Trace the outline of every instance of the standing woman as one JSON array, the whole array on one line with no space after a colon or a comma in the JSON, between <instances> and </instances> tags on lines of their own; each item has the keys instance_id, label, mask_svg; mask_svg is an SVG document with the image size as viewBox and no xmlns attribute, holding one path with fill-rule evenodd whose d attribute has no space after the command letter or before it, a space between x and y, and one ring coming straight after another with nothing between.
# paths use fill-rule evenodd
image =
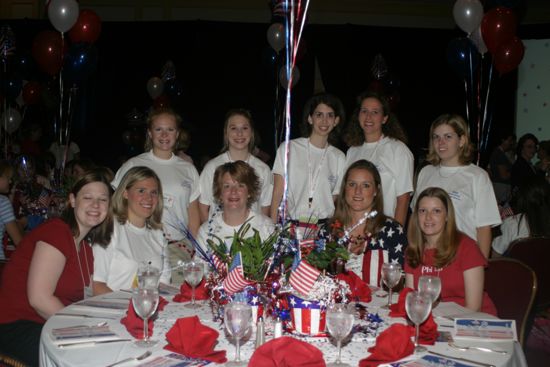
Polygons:
<instances>
[{"instance_id":1,"label":"standing woman","mask_svg":"<svg viewBox=\"0 0 550 367\"><path fill-rule=\"evenodd\" d=\"M487 265L487 260L473 240L464 234L458 231L455 220L456 211L453 207L453 202L445 190L437 187L429 187L422 191L418 196L408 228L409 245L406 251L405 278L406 287L417 289L419 277L423 275L438 276L441 280L441 302L454 302L476 312L480 311L496 315L496 308L487 294L484 290L484 269Z\"/></svg>"},{"instance_id":2,"label":"standing woman","mask_svg":"<svg viewBox=\"0 0 550 367\"><path fill-rule=\"evenodd\" d=\"M273 188L273 176L269 167L252 153L255 148L255 131L251 113L245 109L231 109L226 115L224 127L224 146L221 154L209 161L205 166L200 175L200 200L199 205L202 223L207 221L218 207L212 191L214 180L214 171L221 165L228 162L243 161L249 164L255 171L260 180L260 192L256 201L252 204L252 208L255 212L269 215L269 211Z\"/></svg>"},{"instance_id":3,"label":"standing woman","mask_svg":"<svg viewBox=\"0 0 550 367\"><path fill-rule=\"evenodd\" d=\"M381 286L381 271L383 263L398 263L403 266L405 250L407 246L407 238L401 225L393 219L383 214L383 199L380 175L373 163L365 160L360 160L353 163L347 170L343 178L340 193L336 202L336 209L332 221L333 227L343 226L342 230L349 232L349 244L350 258L346 264L346 269L355 273L366 282L374 286ZM373 211L377 211L376 215L367 219L366 216Z\"/></svg>"},{"instance_id":4,"label":"standing woman","mask_svg":"<svg viewBox=\"0 0 550 367\"><path fill-rule=\"evenodd\" d=\"M131 168L137 166L144 166L153 170L161 180L163 192L163 205L162 222L165 235L169 241L170 261L173 267L180 260L188 260L191 249L184 243L185 237L181 230L181 224L186 226L195 237L200 223L198 200L200 192L198 172L194 166L173 154L181 126L181 117L172 110L167 108L161 108L151 112L147 121L148 129L145 147L148 151L130 159L122 165L116 174L112 184L115 188L119 185L125 173Z\"/></svg>"},{"instance_id":5,"label":"standing woman","mask_svg":"<svg viewBox=\"0 0 550 367\"><path fill-rule=\"evenodd\" d=\"M75 183L69 195L69 204L62 217L50 220L41 225L24 237L4 269L0 286L0 304L2 308L0 315L0 351L23 361L28 365L38 366L39 341L43 325L48 318L68 305L81 300L91 293L91 274L93 270L93 254L90 243L108 244L112 230L112 217L108 215L111 190L110 184L103 175L91 170Z\"/></svg>"},{"instance_id":6,"label":"standing woman","mask_svg":"<svg viewBox=\"0 0 550 367\"><path fill-rule=\"evenodd\" d=\"M536 176L544 176L545 172L539 170L533 165L532 160L535 156L537 152L539 143L538 139L532 133L527 133L519 138L516 148L516 160L512 166L511 175L512 195L528 180Z\"/></svg>"},{"instance_id":7,"label":"standing woman","mask_svg":"<svg viewBox=\"0 0 550 367\"><path fill-rule=\"evenodd\" d=\"M412 154L406 145L406 136L399 123L391 112L389 103L386 97L374 92L366 92L358 97L359 105L353 115L345 135L345 141L350 147L346 155L346 167L360 159L365 159L375 164L381 176L384 199L384 214L395 219L404 226L406 220L411 193L413 189L413 172L414 160Z\"/></svg>"},{"instance_id":8,"label":"standing woman","mask_svg":"<svg viewBox=\"0 0 550 367\"><path fill-rule=\"evenodd\" d=\"M491 227L501 224L499 212L492 184L486 171L471 163L473 149L470 142L468 126L463 118L457 115L445 114L438 117L432 124L430 130L430 142L427 160L430 164L424 167L419 174L417 182L416 192L421 193L426 187L439 187L445 190L451 198L455 209L456 223L458 229L477 242L485 257L489 258L491 246Z\"/></svg>"},{"instance_id":9,"label":"standing woman","mask_svg":"<svg viewBox=\"0 0 550 367\"><path fill-rule=\"evenodd\" d=\"M139 264L150 264L163 272L160 279L161 283L169 284L170 278L168 259L165 253L167 242L163 235L161 222L163 206L162 198L162 190L159 178L154 171L146 167L133 167L124 176L113 196L112 205L112 212L114 216L114 228L110 243L106 246L101 244L93 244L94 260L93 287L94 295L106 293L115 290L131 288L135 283Z\"/></svg>"},{"instance_id":10,"label":"standing woman","mask_svg":"<svg viewBox=\"0 0 550 367\"><path fill-rule=\"evenodd\" d=\"M330 141L335 140L337 135L336 127L344 117L344 111L341 101L335 96L328 94L318 94L309 99L304 108L303 126L308 136L291 140L289 149L288 176L287 217L294 220L314 218L325 219L332 217L335 208L334 201L338 192L344 171L345 155L337 148L331 145ZM271 207L271 217L273 221L277 221L279 215L278 211L284 193L284 170L285 142L278 148L273 169L274 177L274 186Z\"/></svg>"}]
</instances>

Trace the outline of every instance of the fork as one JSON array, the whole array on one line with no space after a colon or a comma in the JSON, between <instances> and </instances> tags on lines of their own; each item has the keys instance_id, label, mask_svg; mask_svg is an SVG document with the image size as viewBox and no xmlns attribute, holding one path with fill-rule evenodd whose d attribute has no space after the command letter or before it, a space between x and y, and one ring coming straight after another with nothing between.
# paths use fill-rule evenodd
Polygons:
<instances>
[{"instance_id":1,"label":"fork","mask_svg":"<svg viewBox=\"0 0 550 367\"><path fill-rule=\"evenodd\" d=\"M119 361L114 363L107 366L105 367L111 367L119 365L127 362L134 361L140 361L150 356L152 353L151 351L147 351L141 355L137 357L130 357Z\"/></svg>"},{"instance_id":2,"label":"fork","mask_svg":"<svg viewBox=\"0 0 550 367\"><path fill-rule=\"evenodd\" d=\"M455 342L449 341L448 344L449 346L457 349L461 351L476 350L486 352L492 352L502 354L504 355L509 353L507 351L494 349L489 348L485 347L463 346L460 346L453 343Z\"/></svg>"}]
</instances>

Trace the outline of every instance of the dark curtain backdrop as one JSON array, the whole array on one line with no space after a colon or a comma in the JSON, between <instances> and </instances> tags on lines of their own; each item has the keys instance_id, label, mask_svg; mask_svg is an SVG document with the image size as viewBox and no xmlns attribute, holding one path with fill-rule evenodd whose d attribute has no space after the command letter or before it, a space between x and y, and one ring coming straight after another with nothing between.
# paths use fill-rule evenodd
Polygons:
<instances>
[{"instance_id":1,"label":"dark curtain backdrop","mask_svg":"<svg viewBox=\"0 0 550 367\"><path fill-rule=\"evenodd\" d=\"M99 57L96 71L79 87L71 136L82 148L82 155L116 169L124 157L138 153L123 143L122 134L129 129L125 116L134 108L144 112L151 107L152 101L146 90L147 79L161 74L162 67L167 60L172 60L176 67L176 77L183 87L183 95L172 104L182 115L192 138L189 152L198 164L204 156L214 157L221 147L224 115L229 108L244 107L252 111L261 141L261 148L273 157L276 148L274 124L275 88L279 86L276 74L281 65L269 61L270 50L266 40L267 24L249 24L197 21L180 22L103 22L100 38L96 44ZM464 115L466 102L464 83L446 64L446 46L452 38L464 36L460 30L407 29L345 25L308 25L304 32L305 54L298 64L301 74L300 80L293 90L293 137L299 136L302 106L313 91L315 57L318 61L326 90L342 98L348 117L353 113L356 96L368 86L372 78L370 69L375 55L382 54L390 71L398 77L400 100L396 113L409 135L411 150L417 155L427 146L429 125L440 113L455 112ZM514 129L516 73L496 77L493 86L493 133L499 129ZM11 25L17 37L17 54L28 54L34 37L40 30L52 29L47 21L25 21L1 21ZM24 125L32 120L44 124L51 139L53 109L38 105L27 110ZM550 38L550 26L520 27L520 38ZM57 82L35 69L31 78L55 86ZM130 127L141 136L144 127ZM285 97L280 89L280 100Z\"/></svg>"}]
</instances>

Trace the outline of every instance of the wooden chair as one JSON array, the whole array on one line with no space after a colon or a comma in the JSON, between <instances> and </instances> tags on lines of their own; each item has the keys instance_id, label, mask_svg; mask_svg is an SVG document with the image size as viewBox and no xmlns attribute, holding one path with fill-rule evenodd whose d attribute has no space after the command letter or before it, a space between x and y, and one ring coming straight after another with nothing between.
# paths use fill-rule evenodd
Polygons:
<instances>
[{"instance_id":1,"label":"wooden chair","mask_svg":"<svg viewBox=\"0 0 550 367\"><path fill-rule=\"evenodd\" d=\"M538 290L535 302L534 309L537 313L546 310L550 305L550 238L540 237L529 237L513 241L510 245L506 255L510 257L521 261L533 269L537 276L538 286Z\"/></svg>"},{"instance_id":2,"label":"wooden chair","mask_svg":"<svg viewBox=\"0 0 550 367\"><path fill-rule=\"evenodd\" d=\"M0 353L0 367L5 367L3 366L12 367L27 367L27 365L20 361L14 358L4 354Z\"/></svg>"},{"instance_id":3,"label":"wooden chair","mask_svg":"<svg viewBox=\"0 0 550 367\"><path fill-rule=\"evenodd\" d=\"M498 317L505 319L515 319L519 342L522 346L524 343L528 320L534 301L537 289L537 278L534 271L530 267L518 260L507 258L498 258L489 260L489 265L485 272L485 290L496 306Z\"/></svg>"}]
</instances>

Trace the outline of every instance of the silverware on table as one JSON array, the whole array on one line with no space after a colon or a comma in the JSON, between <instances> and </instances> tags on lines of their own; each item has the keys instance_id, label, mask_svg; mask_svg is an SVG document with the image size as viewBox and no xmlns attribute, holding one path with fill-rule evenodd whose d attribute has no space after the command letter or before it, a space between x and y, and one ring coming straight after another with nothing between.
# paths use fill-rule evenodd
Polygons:
<instances>
[{"instance_id":1,"label":"silverware on table","mask_svg":"<svg viewBox=\"0 0 550 367\"><path fill-rule=\"evenodd\" d=\"M428 353L434 355L446 358L464 362L471 363L485 367L496 367L495 365L464 358L451 356L429 350L428 349Z\"/></svg>"},{"instance_id":2,"label":"silverware on table","mask_svg":"<svg viewBox=\"0 0 550 367\"><path fill-rule=\"evenodd\" d=\"M120 318L118 317L107 316L99 315L89 315L85 314L67 313L56 313L55 316L65 316L74 317L91 318L104 319L117 320Z\"/></svg>"},{"instance_id":3,"label":"silverware on table","mask_svg":"<svg viewBox=\"0 0 550 367\"><path fill-rule=\"evenodd\" d=\"M113 340L91 341L86 341L70 343L58 344L57 346L62 349L70 348L75 347L83 347L94 346L98 344L105 344L109 343L122 342L130 341L133 339L113 339Z\"/></svg>"},{"instance_id":4,"label":"silverware on table","mask_svg":"<svg viewBox=\"0 0 550 367\"><path fill-rule=\"evenodd\" d=\"M460 346L449 340L448 344L450 347L455 348L462 351L475 350L481 351L484 352L492 352L502 354L508 354L508 352L503 350L499 350L486 347L470 346Z\"/></svg>"},{"instance_id":5,"label":"silverware on table","mask_svg":"<svg viewBox=\"0 0 550 367\"><path fill-rule=\"evenodd\" d=\"M107 366L105 367L111 367L128 362L133 361L140 361L150 356L152 353L151 351L147 351L141 355L136 357L132 357L121 360Z\"/></svg>"}]
</instances>

